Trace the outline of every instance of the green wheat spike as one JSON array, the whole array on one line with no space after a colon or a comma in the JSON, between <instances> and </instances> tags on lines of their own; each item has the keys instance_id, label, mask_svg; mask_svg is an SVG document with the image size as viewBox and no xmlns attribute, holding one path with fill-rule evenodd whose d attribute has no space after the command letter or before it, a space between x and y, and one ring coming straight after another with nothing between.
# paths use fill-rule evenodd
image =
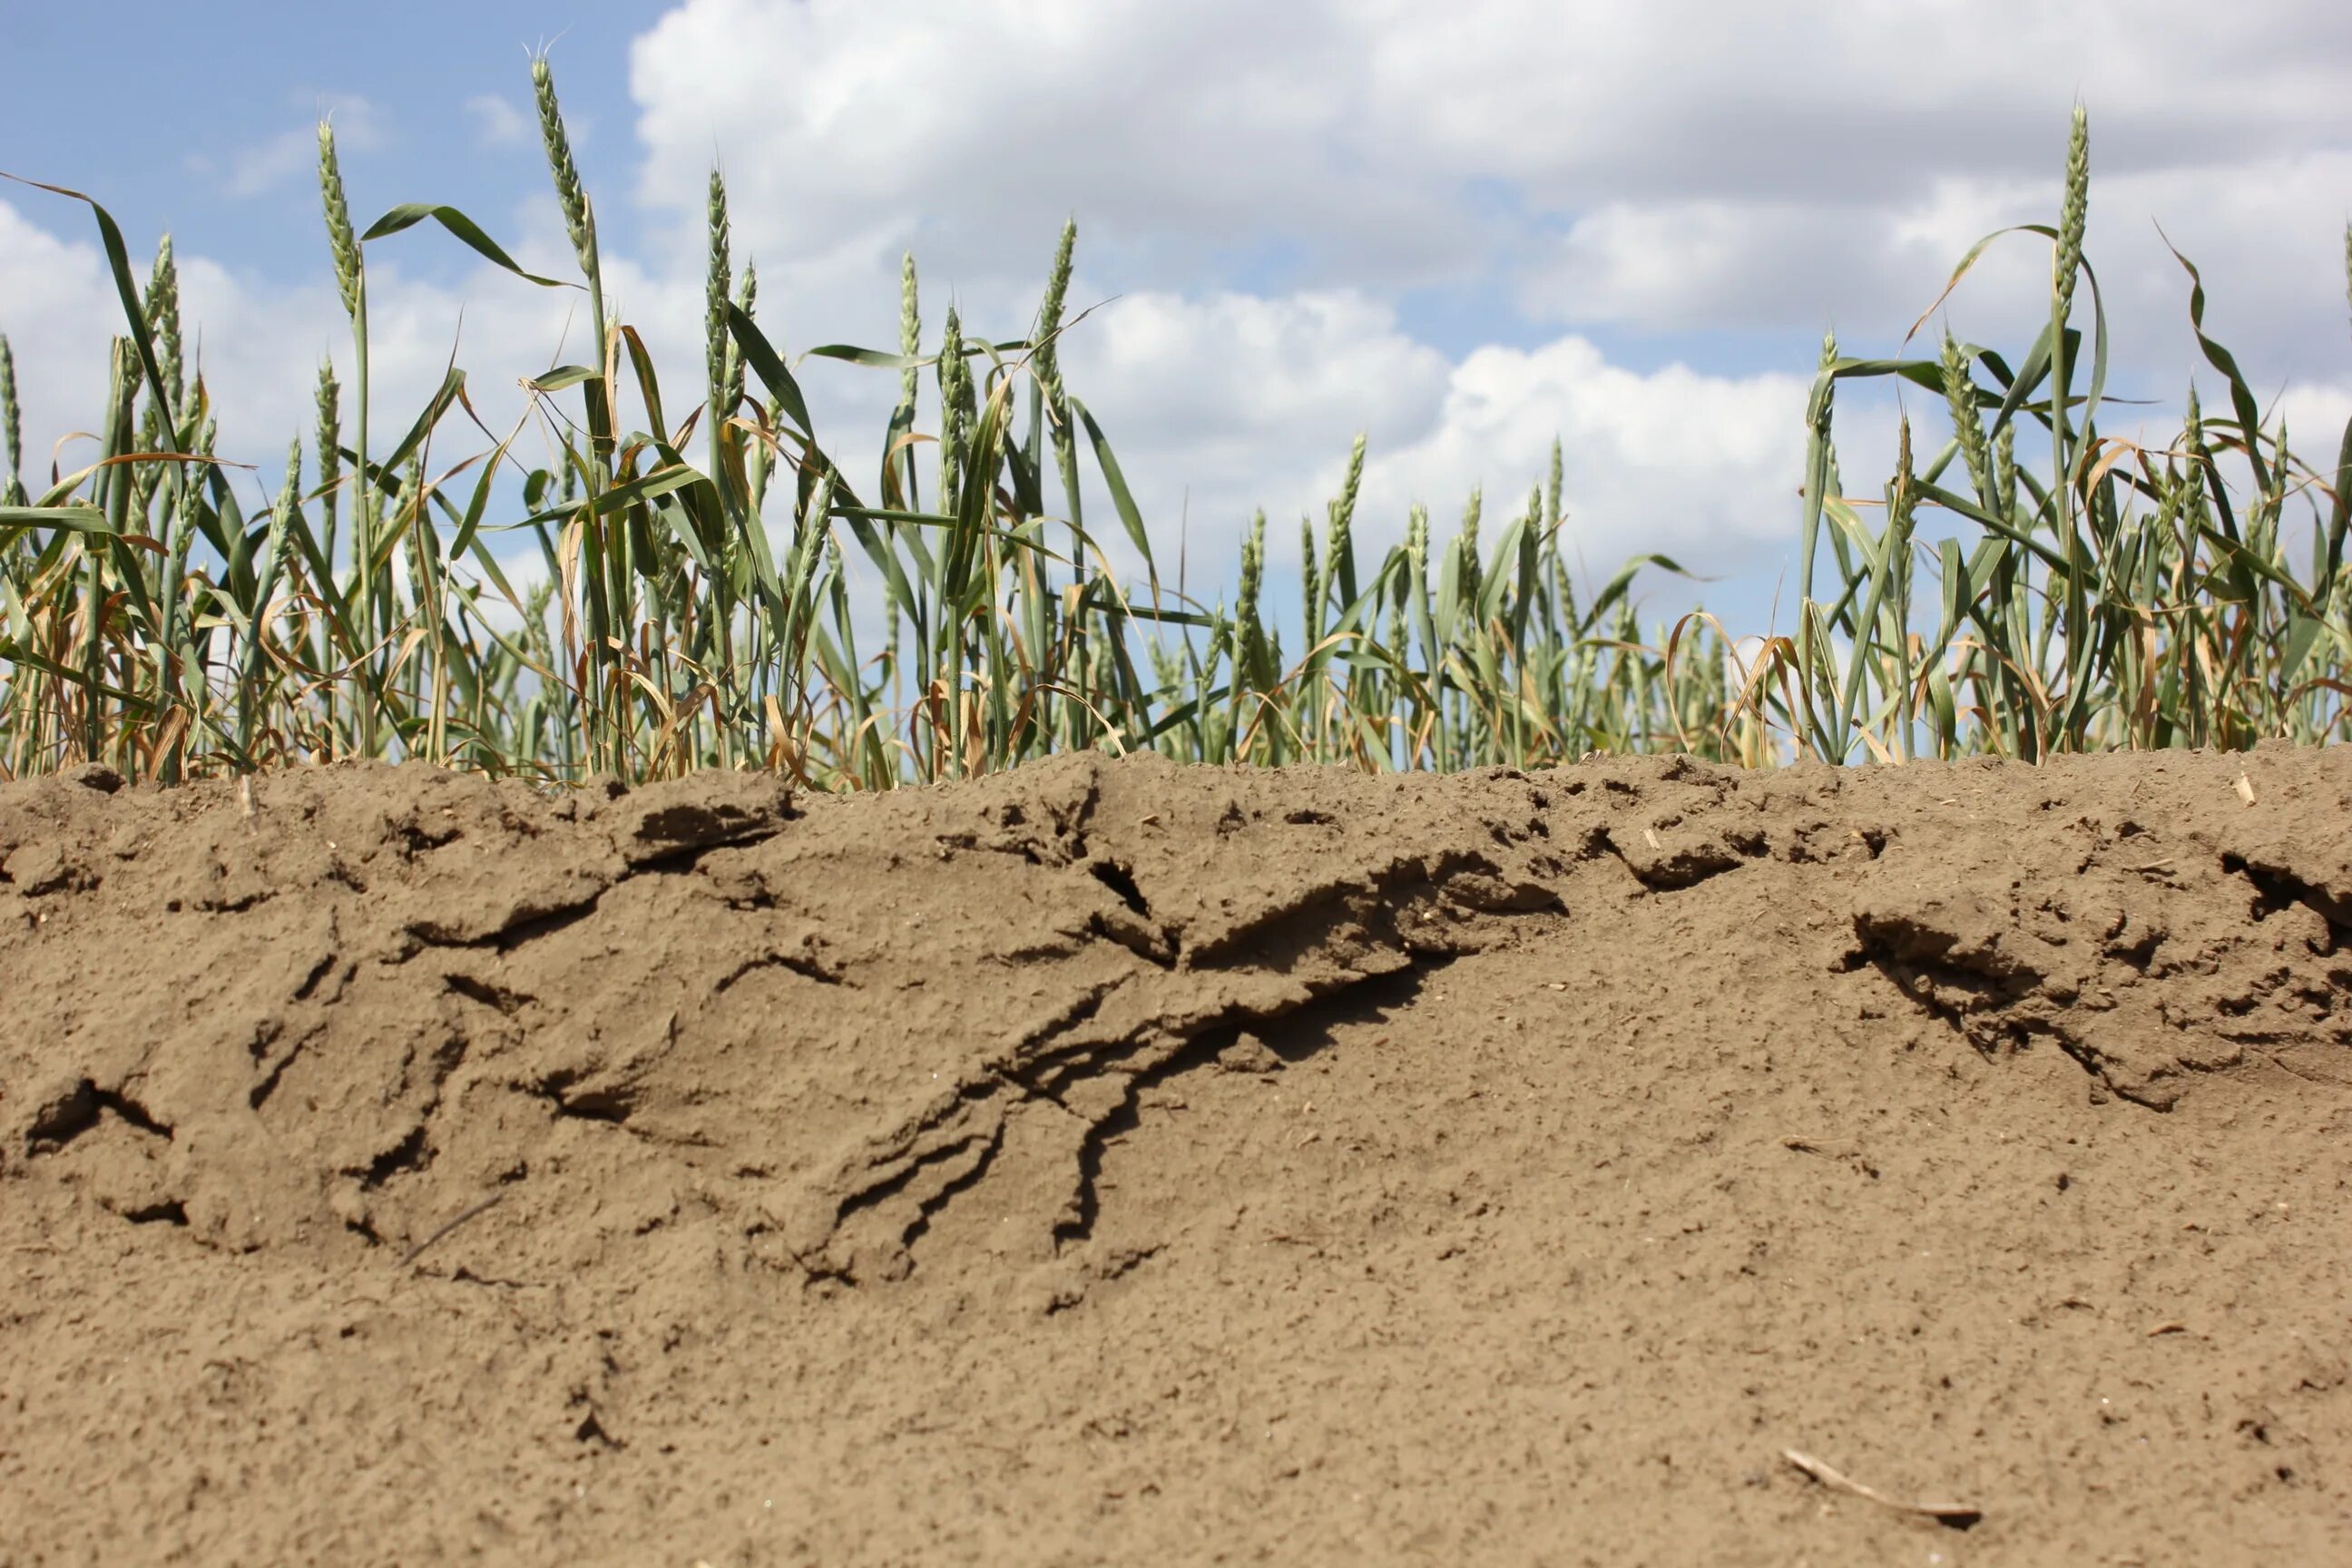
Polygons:
<instances>
[{"instance_id":1,"label":"green wheat spike","mask_svg":"<svg viewBox=\"0 0 2352 1568\"><path fill-rule=\"evenodd\" d=\"M1409 510L1404 546L1406 567L1405 578L1408 598L1426 595L1429 535L1429 518L1426 507L1415 501Z\"/></svg>"},{"instance_id":2,"label":"green wheat spike","mask_svg":"<svg viewBox=\"0 0 2352 1568\"><path fill-rule=\"evenodd\" d=\"M139 445L148 452L173 449L178 435L166 427L163 411L166 396L172 407L181 407L185 388L177 272L169 233L161 238L142 302L142 312L155 347L162 385L149 400L142 419ZM143 516L163 477L163 465L149 464L134 466L132 510Z\"/></svg>"},{"instance_id":3,"label":"green wheat spike","mask_svg":"<svg viewBox=\"0 0 2352 1568\"><path fill-rule=\"evenodd\" d=\"M1396 574L1391 581L1387 631L1387 649L1401 661L1409 644L1410 627L1408 610L1409 585L1402 574Z\"/></svg>"},{"instance_id":4,"label":"green wheat spike","mask_svg":"<svg viewBox=\"0 0 2352 1568\"><path fill-rule=\"evenodd\" d=\"M710 433L715 454L719 422L725 415L729 351L728 310L732 290L728 201L722 173L715 164L709 176L707 205L708 235L706 284L706 371Z\"/></svg>"},{"instance_id":5,"label":"green wheat spike","mask_svg":"<svg viewBox=\"0 0 2352 1568\"><path fill-rule=\"evenodd\" d=\"M1479 533L1483 504L1483 487L1473 489L1465 506L1456 541L1461 558L1462 604L1472 612L1465 620L1474 622L1483 583L1482 563L1479 552Z\"/></svg>"},{"instance_id":6,"label":"green wheat spike","mask_svg":"<svg viewBox=\"0 0 2352 1568\"><path fill-rule=\"evenodd\" d=\"M569 237L583 272L593 275L598 270L593 211L582 182L566 128L562 117L548 59L543 53L531 60L534 98L546 157L553 176Z\"/></svg>"},{"instance_id":7,"label":"green wheat spike","mask_svg":"<svg viewBox=\"0 0 2352 1568\"><path fill-rule=\"evenodd\" d=\"M327 557L332 558L332 542L338 502L337 487L341 473L340 407L341 388L336 377L331 357L322 357L319 367L314 399L315 413L314 439L326 524Z\"/></svg>"},{"instance_id":8,"label":"green wheat spike","mask_svg":"<svg viewBox=\"0 0 2352 1568\"><path fill-rule=\"evenodd\" d=\"M2188 515L2192 525L2201 528L2210 523L2210 502L2206 492L2208 456L2199 396L2193 380L2186 396L2183 431L2181 440L2187 466L2187 474L2191 487Z\"/></svg>"},{"instance_id":9,"label":"green wheat spike","mask_svg":"<svg viewBox=\"0 0 2352 1568\"><path fill-rule=\"evenodd\" d=\"M2065 346L2065 328L2071 313L2083 258L2082 247L2087 215L2087 114L2079 103L2074 109L2069 140L2059 231L2053 255L2053 285L2051 347L2053 368L2051 420L2053 446L2052 497L2056 505L2056 527L2070 542L2075 534L2073 506L2071 421L2066 405L2071 390L2072 362ZM2084 410L2086 423L2096 411Z\"/></svg>"},{"instance_id":10,"label":"green wheat spike","mask_svg":"<svg viewBox=\"0 0 2352 1568\"><path fill-rule=\"evenodd\" d=\"M340 295L348 316L356 321L361 309L362 259L355 229L349 211L331 122L322 120L318 126L319 174L332 259Z\"/></svg>"},{"instance_id":11,"label":"green wheat spike","mask_svg":"<svg viewBox=\"0 0 2352 1568\"><path fill-rule=\"evenodd\" d=\"M171 236L167 233L161 237L142 306L155 345L159 367L172 405L178 406L185 389L183 362L183 343L178 277Z\"/></svg>"},{"instance_id":12,"label":"green wheat spike","mask_svg":"<svg viewBox=\"0 0 2352 1568\"><path fill-rule=\"evenodd\" d=\"M910 362L920 355L920 321L919 300L917 262L912 252L908 250L902 258L900 327L900 354ZM910 363L901 369L900 407L910 412L915 408L919 389L919 367Z\"/></svg>"},{"instance_id":13,"label":"green wheat spike","mask_svg":"<svg viewBox=\"0 0 2352 1568\"><path fill-rule=\"evenodd\" d=\"M2016 423L2012 421L2002 426L1995 443L1995 487L1993 498L1995 514L2006 521L2013 520L2017 514L2019 474L2015 455Z\"/></svg>"},{"instance_id":14,"label":"green wheat spike","mask_svg":"<svg viewBox=\"0 0 2352 1568\"><path fill-rule=\"evenodd\" d=\"M1311 519L1303 514L1300 521L1301 539L1301 582L1307 636L1306 645L1309 648L1319 640L1322 622L1319 589L1322 582L1318 563L1318 542Z\"/></svg>"},{"instance_id":15,"label":"green wheat spike","mask_svg":"<svg viewBox=\"0 0 2352 1568\"><path fill-rule=\"evenodd\" d=\"M1074 263L1076 226L1075 216L1065 219L1039 316L1035 368L1050 428L1052 443L1070 531L1070 560L1073 584L1083 584L1087 575L1075 433L1072 429L1059 356L1059 338Z\"/></svg>"},{"instance_id":16,"label":"green wheat spike","mask_svg":"<svg viewBox=\"0 0 2352 1568\"><path fill-rule=\"evenodd\" d=\"M968 392L971 374L969 363L962 352L963 341L958 310L951 303L946 314L937 378L941 405L941 440L938 485L940 510L950 516L957 513L961 493L961 473L968 430Z\"/></svg>"},{"instance_id":17,"label":"green wheat spike","mask_svg":"<svg viewBox=\"0 0 2352 1568\"><path fill-rule=\"evenodd\" d=\"M1061 233L1039 316L1034 355L1035 368L1048 403L1058 411L1065 405L1066 395L1058 358L1058 337L1073 267L1076 225L1074 217L1067 219Z\"/></svg>"},{"instance_id":18,"label":"green wheat spike","mask_svg":"<svg viewBox=\"0 0 2352 1568\"><path fill-rule=\"evenodd\" d=\"M1360 489L1367 446L1367 435L1360 432L1355 437L1340 494L1328 505L1326 580L1318 592L1326 595L1335 584L1341 595L1341 609L1355 598L1357 586L1352 542L1352 523Z\"/></svg>"},{"instance_id":19,"label":"green wheat spike","mask_svg":"<svg viewBox=\"0 0 2352 1568\"><path fill-rule=\"evenodd\" d=\"M1260 605L1263 581L1266 518L1263 510L1258 510L1243 541L1235 619L1236 661L1235 695L1245 684L1255 680L1263 653L1264 635Z\"/></svg>"},{"instance_id":20,"label":"green wheat spike","mask_svg":"<svg viewBox=\"0 0 2352 1568\"><path fill-rule=\"evenodd\" d=\"M2053 286L2056 295L2055 319L2062 324L2070 317L2082 258L2088 198L2087 113L2084 107L2077 104L2073 114L2066 161L2059 236L2053 258Z\"/></svg>"},{"instance_id":21,"label":"green wheat spike","mask_svg":"<svg viewBox=\"0 0 2352 1568\"><path fill-rule=\"evenodd\" d=\"M721 402L721 418L731 417L743 403L746 391L746 366L730 336L726 347ZM758 291L756 268L753 261L747 258L738 287L736 303L747 319L755 317Z\"/></svg>"},{"instance_id":22,"label":"green wheat spike","mask_svg":"<svg viewBox=\"0 0 2352 1568\"><path fill-rule=\"evenodd\" d=\"M357 374L356 450L360 458L353 471L352 505L352 552L361 600L360 616L373 618L377 608L373 592L373 520L367 460L369 386L363 258L349 210L331 121L322 120L318 126L319 174L323 210L339 292L353 331ZM372 751L378 710L372 706L363 710L363 747Z\"/></svg>"},{"instance_id":23,"label":"green wheat spike","mask_svg":"<svg viewBox=\"0 0 2352 1568\"><path fill-rule=\"evenodd\" d=\"M2275 520L2278 510L2284 503L2288 483L2286 466L2290 448L2287 421L2284 410L2281 409L2278 414L2272 441L2273 448L2276 456L2273 471L2273 493L2270 499L2272 517Z\"/></svg>"},{"instance_id":24,"label":"green wheat spike","mask_svg":"<svg viewBox=\"0 0 2352 1568\"><path fill-rule=\"evenodd\" d=\"M1948 331L1944 335L1940 363L1944 388L1955 431L1979 502L1989 502L1993 493L1990 450L1978 408L1976 391L1964 352Z\"/></svg>"},{"instance_id":25,"label":"green wheat spike","mask_svg":"<svg viewBox=\"0 0 2352 1568\"><path fill-rule=\"evenodd\" d=\"M12 349L5 335L0 333L0 438L4 438L8 469L5 505L26 505L26 497L22 482L22 418Z\"/></svg>"}]
</instances>

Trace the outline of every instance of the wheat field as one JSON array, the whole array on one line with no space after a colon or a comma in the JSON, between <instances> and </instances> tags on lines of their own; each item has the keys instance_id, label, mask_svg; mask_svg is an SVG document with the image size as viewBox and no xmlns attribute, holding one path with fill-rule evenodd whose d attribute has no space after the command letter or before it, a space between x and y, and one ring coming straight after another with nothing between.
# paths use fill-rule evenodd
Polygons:
<instances>
[{"instance_id":1,"label":"wheat field","mask_svg":"<svg viewBox=\"0 0 2352 1568\"><path fill-rule=\"evenodd\" d=\"M1109 437L1060 369L1076 226L1063 229L1034 321L1002 342L971 333L951 308L927 331L915 258L904 262L900 340L891 351L821 344L791 355L761 329L754 269L732 266L725 184L709 178L707 325L698 380L664 385L646 339L607 312L595 222L544 57L531 66L539 124L580 276L536 278L460 210L410 205L355 224L329 124L318 135L325 247L352 329L349 353L319 367L314 426L289 436L281 488L258 515L239 505L215 446L218 415L187 353L168 237L141 283L116 219L79 192L100 233L124 309L87 466L27 479L14 360L0 336L7 490L0 499L0 777L30 777L92 760L156 781L352 757L410 759L556 783L761 766L818 789L873 789L985 773L1085 747L1214 763L1339 763L1370 770L1543 764L1590 753L1680 751L1760 768L1807 756L1842 762L2326 741L2344 732L2352 679L2352 595L2342 565L2352 487L2352 426L2316 461L2299 457L2227 349L2205 333L2202 281L2182 257L2189 315L2221 393L2210 409L2189 388L2175 436L2159 449L2105 434L2107 321L2082 242L2090 189L2087 116L2075 112L2056 221L1989 236L1956 264L1955 286L1991 245L2045 247L2052 259L2048 309L2012 354L1913 326L1918 357L1858 360L1823 341L1803 431L1799 593L1788 628L1758 635L1700 613L1643 626L1636 579L1685 568L1654 553L1588 581L1569 567L1558 445L1546 480L1493 510L1474 492L1448 532L1415 508L1396 548L1358 546L1361 438L1321 521L1302 519L1296 612L1272 613L1264 513L1243 531L1234 595L1208 601L1167 584ZM367 267L379 247L430 241L432 232L537 285L582 291L599 357L530 374L530 427L471 450L466 372L455 368L421 409L371 405ZM812 426L802 374L898 375L877 472L845 472ZM1909 383L1937 416L1902 422L1895 472L1853 494L1833 437L1842 384Z\"/></svg>"}]
</instances>

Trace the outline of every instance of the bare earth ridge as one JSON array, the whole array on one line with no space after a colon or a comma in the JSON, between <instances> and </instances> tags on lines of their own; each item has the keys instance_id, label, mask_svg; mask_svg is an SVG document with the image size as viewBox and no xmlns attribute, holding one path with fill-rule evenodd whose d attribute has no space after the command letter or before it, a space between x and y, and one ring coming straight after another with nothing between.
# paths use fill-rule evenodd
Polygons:
<instances>
[{"instance_id":1,"label":"bare earth ridge","mask_svg":"<svg viewBox=\"0 0 2352 1568\"><path fill-rule=\"evenodd\" d=\"M160 792L94 769L0 792L0 1563L2327 1563L2352 1557L2352 752L2263 751L1748 775L1672 758L1445 777L1234 772L1075 756L973 784L839 800L740 774L559 797L421 767L341 766Z\"/></svg>"}]
</instances>

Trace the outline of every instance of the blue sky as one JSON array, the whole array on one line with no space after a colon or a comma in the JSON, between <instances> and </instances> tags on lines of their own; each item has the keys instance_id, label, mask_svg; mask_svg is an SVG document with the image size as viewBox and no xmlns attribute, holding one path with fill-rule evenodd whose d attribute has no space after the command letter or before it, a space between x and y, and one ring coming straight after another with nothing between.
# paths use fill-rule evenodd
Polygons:
<instances>
[{"instance_id":1,"label":"blue sky","mask_svg":"<svg viewBox=\"0 0 2352 1568\"><path fill-rule=\"evenodd\" d=\"M171 229L180 248L211 256L281 285L316 277L324 253L316 207L314 123L322 111L338 115L345 158L376 209L414 198L445 201L487 213L509 211L539 190L546 176L533 138L502 148L484 146L482 100L522 107L530 48L555 40L582 139L625 172L629 153L628 39L662 15L659 4L547 5L409 0L398 5L284 5L230 0L197 7L131 0L109 5L1 5L17 62L1 115L8 171L81 189L101 200L138 234ZM128 28L142 58L168 68L142 69L137 91L111 94L97 112L92 88L109 74L97 65L120 56ZM451 254L431 269L452 279L467 268ZM632 207L624 202L613 217L625 244Z\"/></svg>"},{"instance_id":2,"label":"blue sky","mask_svg":"<svg viewBox=\"0 0 2352 1568\"><path fill-rule=\"evenodd\" d=\"M13 86L0 104L0 169L84 189L109 205L142 252L171 230L228 448L264 467L304 414L319 355L348 361L317 216L313 123L332 112L359 219L413 199L460 205L542 272L568 265L529 111L528 50L548 42L625 316L644 328L672 382L698 382L702 182L715 157L730 176L739 252L760 258L763 325L786 346L894 340L898 254L918 254L933 328L951 290L974 330L1013 336L1025 324L1064 214L1081 221L1078 300L1108 302L1066 346L1072 384L1105 420L1171 555L1180 515L1195 561L1228 559L1232 534L1261 503L1285 542L1335 484L1356 430L1373 442L1361 535L1393 539L1412 500L1449 521L1477 482L1497 513L1524 495L1556 433L1568 447L1572 540L1598 572L1636 549L1664 549L1723 580L1706 597L1744 628L1759 629L1792 544L1803 389L1824 328L1856 353L1890 353L1970 241L2000 224L2049 219L2073 101L2093 114L2093 255L2116 331L2120 390L2177 400L2196 368L2181 275L2156 225L2205 268L2215 328L2316 449L2352 415L2342 235L2352 200L2352 25L2335 5L2254 3L2225 29L2199 5L1869 0L1771 7L1675 0L1635 7L1498 0L1141 4L1129 0L685 0L685 4L282 5L4 5ZM457 342L487 406L562 351L569 303L488 271L423 229L370 251L382 406L414 407ZM15 342L37 468L60 434L91 423L110 308L86 213L38 192L0 188L0 329ZM2032 336L2046 284L2047 249L2026 238L2000 248L1948 308L1956 331L2015 352ZM827 364L810 375L831 444L855 462L896 378ZM1851 488L1873 494L1893 448L1889 404L1854 397L1840 431ZM1688 602L1689 590L1660 584L1655 609ZM152 67L123 86L126 47Z\"/></svg>"}]
</instances>

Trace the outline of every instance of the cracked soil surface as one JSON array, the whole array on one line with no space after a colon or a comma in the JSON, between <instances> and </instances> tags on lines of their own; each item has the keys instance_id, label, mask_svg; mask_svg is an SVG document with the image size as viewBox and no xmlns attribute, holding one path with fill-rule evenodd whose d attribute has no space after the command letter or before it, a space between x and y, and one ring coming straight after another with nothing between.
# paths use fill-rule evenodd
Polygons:
<instances>
[{"instance_id":1,"label":"cracked soil surface","mask_svg":"<svg viewBox=\"0 0 2352 1568\"><path fill-rule=\"evenodd\" d=\"M0 793L0 1563L2115 1563L2352 1561L2352 752L2261 752L1748 775L1667 758L1446 778L1239 773L1076 756L971 785L838 800L740 774L560 796L417 767L341 766L160 792L92 770ZM1880 1496L1809 1474L1795 1449Z\"/></svg>"}]
</instances>

